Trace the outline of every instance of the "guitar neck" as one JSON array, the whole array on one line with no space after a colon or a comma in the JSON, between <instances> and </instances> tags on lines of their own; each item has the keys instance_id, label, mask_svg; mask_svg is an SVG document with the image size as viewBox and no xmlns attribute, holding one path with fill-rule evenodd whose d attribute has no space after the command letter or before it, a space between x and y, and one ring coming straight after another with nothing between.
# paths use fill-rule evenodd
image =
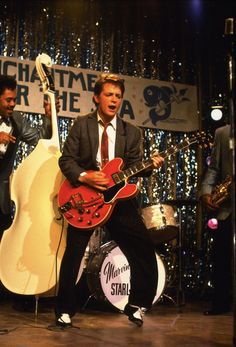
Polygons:
<instances>
[{"instance_id":1,"label":"guitar neck","mask_svg":"<svg viewBox=\"0 0 236 347\"><path fill-rule=\"evenodd\" d=\"M139 162L127 169L116 173L112 175L112 177L115 183L118 184L124 181L125 180L130 178L139 173L140 173L145 170L152 167L153 163L151 158L147 160L142 162ZM196 142L196 139L186 139L180 143L176 145L171 147L164 151L159 153L158 154L164 158L164 159L178 152L179 151L189 147L192 144ZM152 157L153 157L157 154L154 153Z\"/></svg>"},{"instance_id":2,"label":"guitar neck","mask_svg":"<svg viewBox=\"0 0 236 347\"><path fill-rule=\"evenodd\" d=\"M175 154L181 150L182 150L189 147L192 144L198 141L195 140L197 139L190 139L192 140L186 139L184 140L178 144L172 146L166 150L162 152L159 153L164 159L174 154Z\"/></svg>"}]
</instances>

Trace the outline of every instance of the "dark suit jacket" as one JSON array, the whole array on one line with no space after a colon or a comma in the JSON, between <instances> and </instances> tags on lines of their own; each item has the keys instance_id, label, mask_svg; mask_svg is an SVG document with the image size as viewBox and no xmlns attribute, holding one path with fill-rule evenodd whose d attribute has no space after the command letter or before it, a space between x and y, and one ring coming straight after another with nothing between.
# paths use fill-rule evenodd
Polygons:
<instances>
[{"instance_id":1,"label":"dark suit jacket","mask_svg":"<svg viewBox=\"0 0 236 347\"><path fill-rule=\"evenodd\" d=\"M216 129L215 134L214 143L212 148L210 165L208 167L204 176L201 186L200 196L204 194L211 194L215 186L223 182L227 175L230 175L232 178L232 164L233 164L230 150L229 146L230 134L230 125L227 125ZM223 203L217 214L218 220L227 218L232 210L231 202L228 200Z\"/></svg>"},{"instance_id":2,"label":"dark suit jacket","mask_svg":"<svg viewBox=\"0 0 236 347\"><path fill-rule=\"evenodd\" d=\"M51 120L47 117L43 117L43 125L40 130L31 127L26 119L23 115L18 112L14 112L10 119L13 129L13 134L16 138L16 144L9 143L7 150L3 158L0 159L0 208L2 212L6 214L10 213L11 207L10 201L9 182L9 178L12 172L16 155L17 149L20 141L23 141L30 145L36 145L40 138L50 138L52 133L51 132Z\"/></svg>"},{"instance_id":3,"label":"dark suit jacket","mask_svg":"<svg viewBox=\"0 0 236 347\"><path fill-rule=\"evenodd\" d=\"M59 160L59 165L63 173L73 186L79 186L78 177L83 171L92 170L98 170L98 164L95 162L99 144L99 138L97 118L97 113L96 111L85 116L79 116L75 121L65 142L62 155ZM140 129L133 125L117 117L117 123L115 147L115 157L119 157L123 159L124 163L124 169L142 160L142 141ZM145 175L148 175L152 172L150 172Z\"/></svg>"}]
</instances>

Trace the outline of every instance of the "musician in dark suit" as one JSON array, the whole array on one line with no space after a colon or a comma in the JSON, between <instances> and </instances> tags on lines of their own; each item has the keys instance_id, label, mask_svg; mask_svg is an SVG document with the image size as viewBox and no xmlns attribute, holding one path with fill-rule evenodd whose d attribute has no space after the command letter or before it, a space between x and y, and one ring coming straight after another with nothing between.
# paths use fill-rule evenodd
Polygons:
<instances>
[{"instance_id":1,"label":"musician in dark suit","mask_svg":"<svg viewBox=\"0 0 236 347\"><path fill-rule=\"evenodd\" d=\"M213 269L212 273L213 289L212 306L209 310L204 312L205 315L215 315L224 313L230 310L232 290L232 257L233 241L232 228L233 222L231 219L232 211L231 186L229 190L229 196L220 194L215 194L214 189L225 181L227 176L232 177L232 155L230 151L230 125L225 125L215 130L215 136L209 164L206 171L201 184L201 201L208 211L209 218L213 217L217 219L218 227L215 229L209 229L210 236L213 240L212 249L212 261ZM222 203L216 201L222 196Z\"/></svg>"},{"instance_id":2,"label":"musician in dark suit","mask_svg":"<svg viewBox=\"0 0 236 347\"><path fill-rule=\"evenodd\" d=\"M116 157L122 158L124 162L123 170L142 160L142 139L140 129L120 118L117 113L121 104L125 88L124 83L117 75L103 73L95 85L93 100L97 107L96 111L85 116L79 116L75 121L65 142L62 155L59 160L60 169L74 187L84 184L92 187L102 192L106 190L110 179L100 170L107 158L103 158L102 151L102 134L105 126L109 123L107 127L108 141L108 152L109 161ZM136 198L119 201L115 206L111 216L105 224L112 238L120 248L128 260L131 271L131 288L128 303L123 311L133 323L140 327L143 323L142 308L150 309L156 293L157 283L157 268L155 250L143 221L139 213ZM71 326L71 318L76 312L76 298L75 283L83 256L93 230L82 230L69 224L67 232L67 246L61 264L56 311L56 324L65 327ZM163 159L159 155L153 158L153 169L161 166ZM147 174L151 174L150 170Z\"/></svg>"},{"instance_id":3,"label":"musician in dark suit","mask_svg":"<svg viewBox=\"0 0 236 347\"><path fill-rule=\"evenodd\" d=\"M43 117L43 126L39 129L31 127L29 123L23 115L18 112L13 112L16 104L16 90L17 86L16 81L13 77L2 75L0 77L0 240L4 231L9 228L12 222L12 206L10 196L10 188L9 186L10 176L12 172L19 142L23 141L30 145L36 145L40 138L50 138L52 133L50 117L51 113L51 108L49 103L45 101L45 110L47 117Z\"/></svg>"}]
</instances>

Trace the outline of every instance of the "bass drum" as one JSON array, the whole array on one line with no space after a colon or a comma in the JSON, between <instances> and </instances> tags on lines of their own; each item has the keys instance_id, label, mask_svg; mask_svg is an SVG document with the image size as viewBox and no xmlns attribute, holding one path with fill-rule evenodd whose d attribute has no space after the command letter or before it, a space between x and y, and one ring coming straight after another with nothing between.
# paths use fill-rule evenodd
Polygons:
<instances>
[{"instance_id":1,"label":"bass drum","mask_svg":"<svg viewBox=\"0 0 236 347\"><path fill-rule=\"evenodd\" d=\"M127 303L130 289L130 267L126 258L114 241L111 241L101 246L100 251L92 255L88 263L87 270L87 278L89 291L93 294L98 301L107 301L116 308L122 311ZM156 252L156 257L158 269L158 282L156 294L153 304L159 300L164 290L166 283L166 272L164 264L160 256Z\"/></svg>"}]
</instances>

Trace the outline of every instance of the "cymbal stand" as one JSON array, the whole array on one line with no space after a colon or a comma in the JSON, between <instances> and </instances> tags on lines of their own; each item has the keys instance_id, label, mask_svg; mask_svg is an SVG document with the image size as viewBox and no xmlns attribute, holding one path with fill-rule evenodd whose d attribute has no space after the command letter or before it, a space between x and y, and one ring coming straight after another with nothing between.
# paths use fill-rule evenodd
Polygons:
<instances>
[{"instance_id":1,"label":"cymbal stand","mask_svg":"<svg viewBox=\"0 0 236 347\"><path fill-rule=\"evenodd\" d=\"M91 235L88 246L85 253L87 254L85 255L86 261L86 265L85 267L87 268L90 256L99 252L101 246L102 246L104 235L104 229L103 227L99 227L95 229L93 234ZM88 296L88 297L81 309L82 312L84 312L86 307L91 299L96 295L93 293Z\"/></svg>"},{"instance_id":2,"label":"cymbal stand","mask_svg":"<svg viewBox=\"0 0 236 347\"><path fill-rule=\"evenodd\" d=\"M171 205L175 205L178 210L178 225L177 242L177 246L175 247L177 252L177 263L178 267L176 291L176 300L175 300L170 296L165 294L162 296L166 297L173 302L175 306L179 309L185 304L185 295L183 285L183 236L182 221L182 217L181 208L186 202L187 201L179 200L172 200L167 202Z\"/></svg>"},{"instance_id":3,"label":"cymbal stand","mask_svg":"<svg viewBox=\"0 0 236 347\"><path fill-rule=\"evenodd\" d=\"M183 285L183 241L182 222L182 217L181 208L179 208L179 219L178 246L178 278L177 295L176 306L180 309L185 303L185 295Z\"/></svg>"}]
</instances>

